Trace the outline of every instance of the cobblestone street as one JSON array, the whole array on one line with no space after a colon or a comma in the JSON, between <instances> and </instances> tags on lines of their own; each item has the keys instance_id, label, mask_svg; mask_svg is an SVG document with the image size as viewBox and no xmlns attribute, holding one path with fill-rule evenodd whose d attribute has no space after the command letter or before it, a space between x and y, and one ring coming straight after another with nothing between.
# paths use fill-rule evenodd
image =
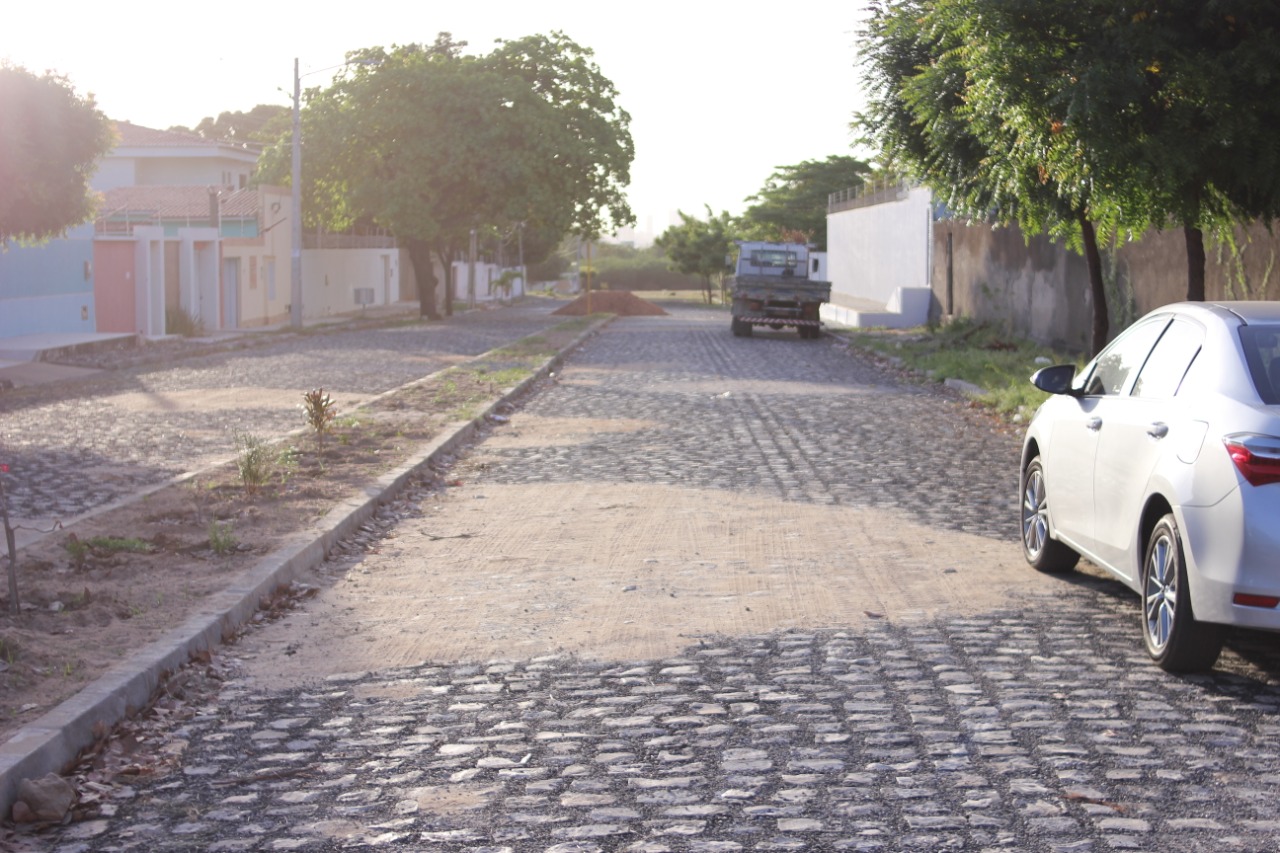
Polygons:
<instances>
[{"instance_id":1,"label":"cobblestone street","mask_svg":"<svg viewBox=\"0 0 1280 853\"><path fill-rule=\"evenodd\" d=\"M45 387L0 398L0 443L12 466L8 483L11 512L21 519L70 519L188 471L195 471L233 454L232 432L272 437L304 426L300 408L303 392L322 387L337 400L341 409L557 323L546 303L535 302L500 310L465 313L439 324L414 323L248 338L219 351L169 364L152 364L100 374L87 382Z\"/></svg>"},{"instance_id":2,"label":"cobblestone street","mask_svg":"<svg viewBox=\"0 0 1280 853\"><path fill-rule=\"evenodd\" d=\"M434 660L321 677L300 687L236 678L168 732L182 755L180 773L112 789L100 817L47 832L38 838L53 851L425 850L452 853L812 851L1276 851L1280 844L1280 644L1267 635L1237 634L1213 674L1178 678L1154 668L1141 646L1135 597L1087 570L1047 581L1028 569L1012 577L1043 584L1016 605L914 618L871 613L856 623L725 635L687 624L683 653L651 660L596 659L587 654L502 655L490 660ZM506 429L520 430L521 419L617 421L622 427L550 446L493 441L479 444L455 468L489 525L503 525L503 514L543 510L502 501L503 488L645 485L764 500L890 514L939 537L973 536L1015 555L1018 436L953 396L902 380L830 338L801 342L793 332L734 338L725 312L667 305L672 317L618 318L567 360L560 374L514 412ZM323 386L372 395L428 371L426 354L402 375L397 358L426 348L415 329L326 339L326 358L314 362L305 336L246 357L220 356L146 374L147 387ZM129 445L140 476L102 488L117 491L191 467L176 447L214 453L162 417L92 433L83 460L66 451L75 432L58 418L92 419L79 400L0 414L7 441L47 468L51 491L66 495L65 479ZM512 311L506 341L551 325L545 310ZM733 572L728 541L699 550L710 571ZM244 425L263 432L292 428L281 411ZM887 574L898 570L897 554L861 554ZM447 352L477 352L497 344L474 335ZM382 570L372 555L333 570ZM547 550L563 530L551 527L531 551ZM711 499L701 511L714 522L726 511ZM828 571L844 571L843 555L832 554ZM648 611L637 603L626 617L643 621ZM409 549L407 533L386 549Z\"/></svg>"}]
</instances>

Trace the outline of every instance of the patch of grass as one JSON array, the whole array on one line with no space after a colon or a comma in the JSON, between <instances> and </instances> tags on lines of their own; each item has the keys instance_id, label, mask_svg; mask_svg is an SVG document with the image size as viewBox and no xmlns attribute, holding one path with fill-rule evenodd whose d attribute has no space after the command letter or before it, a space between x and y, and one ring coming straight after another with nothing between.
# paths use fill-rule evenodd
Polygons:
<instances>
[{"instance_id":1,"label":"patch of grass","mask_svg":"<svg viewBox=\"0 0 1280 853\"><path fill-rule=\"evenodd\" d=\"M221 523L214 521L209 524L208 535L210 548L219 556L225 556L234 551L238 544L234 534L233 526L229 523Z\"/></svg>"},{"instance_id":2,"label":"patch of grass","mask_svg":"<svg viewBox=\"0 0 1280 853\"><path fill-rule=\"evenodd\" d=\"M125 552L140 553L148 553L154 550L152 543L133 537L97 536L82 540L70 534L63 545L74 565L82 567L91 553L106 554Z\"/></svg>"},{"instance_id":3,"label":"patch of grass","mask_svg":"<svg viewBox=\"0 0 1280 853\"><path fill-rule=\"evenodd\" d=\"M1029 378L1038 369L1048 364L1072 363L1082 367L1084 360L1080 356L1059 351L1006 335L994 326L961 319L937 329L924 328L896 331L874 330L853 330L841 333L854 345L877 353L932 380L940 382L949 378L959 379L982 388L985 392L979 399L1000 413L1016 419L1028 417L1048 396L1031 385Z\"/></svg>"},{"instance_id":4,"label":"patch of grass","mask_svg":"<svg viewBox=\"0 0 1280 853\"><path fill-rule=\"evenodd\" d=\"M116 552L138 552L143 553L152 551L153 547L150 542L134 537L97 536L87 540L87 544L93 549L98 550Z\"/></svg>"},{"instance_id":5,"label":"patch of grass","mask_svg":"<svg viewBox=\"0 0 1280 853\"><path fill-rule=\"evenodd\" d=\"M275 460L272 458L270 443L257 435L235 432L233 438L236 450L236 463L237 471L243 486L249 493L254 493L267 483L271 475Z\"/></svg>"}]
</instances>

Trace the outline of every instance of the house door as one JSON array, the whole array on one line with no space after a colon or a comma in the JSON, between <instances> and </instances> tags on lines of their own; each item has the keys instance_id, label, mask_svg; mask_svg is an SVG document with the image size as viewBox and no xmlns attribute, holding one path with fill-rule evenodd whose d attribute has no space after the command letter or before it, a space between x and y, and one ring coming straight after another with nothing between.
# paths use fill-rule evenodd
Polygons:
<instances>
[{"instance_id":1,"label":"house door","mask_svg":"<svg viewBox=\"0 0 1280 853\"><path fill-rule=\"evenodd\" d=\"M222 322L219 328L226 329L238 329L239 316L238 311L238 295L240 272L240 258L224 258L221 279L221 308Z\"/></svg>"},{"instance_id":2,"label":"house door","mask_svg":"<svg viewBox=\"0 0 1280 853\"><path fill-rule=\"evenodd\" d=\"M392 270L391 259L391 255L382 255L383 275L383 297L382 304L386 305L390 305L392 301L391 294Z\"/></svg>"},{"instance_id":3,"label":"house door","mask_svg":"<svg viewBox=\"0 0 1280 853\"><path fill-rule=\"evenodd\" d=\"M132 240L95 240L93 246L93 286L97 332L124 333L136 333L138 329L136 324L135 261L136 243Z\"/></svg>"}]
</instances>

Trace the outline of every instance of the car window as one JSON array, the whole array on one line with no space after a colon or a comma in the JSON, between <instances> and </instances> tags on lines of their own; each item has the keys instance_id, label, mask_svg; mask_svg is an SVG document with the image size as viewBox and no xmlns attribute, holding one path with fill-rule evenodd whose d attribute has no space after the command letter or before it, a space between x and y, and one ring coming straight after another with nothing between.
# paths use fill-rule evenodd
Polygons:
<instances>
[{"instance_id":1,"label":"car window","mask_svg":"<svg viewBox=\"0 0 1280 853\"><path fill-rule=\"evenodd\" d=\"M1142 368L1136 380L1131 395L1137 397L1161 399L1174 396L1191 364L1200 351L1205 335L1204 331L1197 323L1181 318L1175 318L1161 336Z\"/></svg>"},{"instance_id":2,"label":"car window","mask_svg":"<svg viewBox=\"0 0 1280 853\"><path fill-rule=\"evenodd\" d=\"M1280 327L1250 325L1241 327L1239 332L1250 373L1260 397L1268 405L1280 405Z\"/></svg>"},{"instance_id":3,"label":"car window","mask_svg":"<svg viewBox=\"0 0 1280 853\"><path fill-rule=\"evenodd\" d=\"M1140 322L1131 327L1099 354L1087 369L1081 386L1083 393L1090 396L1119 394L1124 390L1127 380L1142 366L1156 341L1169 322L1169 317L1165 315Z\"/></svg>"}]
</instances>

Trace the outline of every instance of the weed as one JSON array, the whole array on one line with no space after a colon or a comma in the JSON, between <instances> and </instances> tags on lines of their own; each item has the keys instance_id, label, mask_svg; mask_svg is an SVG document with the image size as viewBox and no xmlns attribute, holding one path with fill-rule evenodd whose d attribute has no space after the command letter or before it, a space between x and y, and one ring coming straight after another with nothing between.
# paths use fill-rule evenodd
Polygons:
<instances>
[{"instance_id":1,"label":"weed","mask_svg":"<svg viewBox=\"0 0 1280 853\"><path fill-rule=\"evenodd\" d=\"M198 337L205 334L205 329L201 319L180 308L167 308L165 316L165 326L167 334L178 335L185 337Z\"/></svg>"},{"instance_id":2,"label":"weed","mask_svg":"<svg viewBox=\"0 0 1280 853\"><path fill-rule=\"evenodd\" d=\"M209 544L214 553L220 556L225 556L234 551L238 544L234 534L233 527L229 522L224 524L212 520L209 526L208 531Z\"/></svg>"},{"instance_id":3,"label":"weed","mask_svg":"<svg viewBox=\"0 0 1280 853\"><path fill-rule=\"evenodd\" d=\"M337 414L336 405L330 396L321 387L305 393L303 407L308 423L316 438L318 452L323 453L325 437L331 429Z\"/></svg>"},{"instance_id":4,"label":"weed","mask_svg":"<svg viewBox=\"0 0 1280 853\"><path fill-rule=\"evenodd\" d=\"M1030 385L1029 376L1046 363L1082 363L1078 357L1009 337L992 325L962 319L933 330L922 328L901 332L855 331L848 334L849 340L857 346L888 356L908 367L938 381L948 378L960 379L983 388L984 394L980 399L1004 415L1020 416L1031 413L1047 396Z\"/></svg>"},{"instance_id":5,"label":"weed","mask_svg":"<svg viewBox=\"0 0 1280 853\"><path fill-rule=\"evenodd\" d=\"M64 543L64 547L68 554L73 565L78 568L83 567L90 550L88 544L80 540L74 533L70 533Z\"/></svg>"},{"instance_id":6,"label":"weed","mask_svg":"<svg viewBox=\"0 0 1280 853\"><path fill-rule=\"evenodd\" d=\"M299 465L300 452L298 448L293 446L289 446L281 449L275 460L275 468L280 474L280 478L282 483L288 480L296 471Z\"/></svg>"},{"instance_id":7,"label":"weed","mask_svg":"<svg viewBox=\"0 0 1280 853\"><path fill-rule=\"evenodd\" d=\"M236 469L242 484L249 493L255 493L270 480L274 463L269 443L260 437L255 435L236 431L232 434L236 452Z\"/></svg>"},{"instance_id":8,"label":"weed","mask_svg":"<svg viewBox=\"0 0 1280 853\"><path fill-rule=\"evenodd\" d=\"M86 543L91 550L110 552L124 552L145 553L153 551L153 545L145 540L134 537L95 536L89 539Z\"/></svg>"}]
</instances>

